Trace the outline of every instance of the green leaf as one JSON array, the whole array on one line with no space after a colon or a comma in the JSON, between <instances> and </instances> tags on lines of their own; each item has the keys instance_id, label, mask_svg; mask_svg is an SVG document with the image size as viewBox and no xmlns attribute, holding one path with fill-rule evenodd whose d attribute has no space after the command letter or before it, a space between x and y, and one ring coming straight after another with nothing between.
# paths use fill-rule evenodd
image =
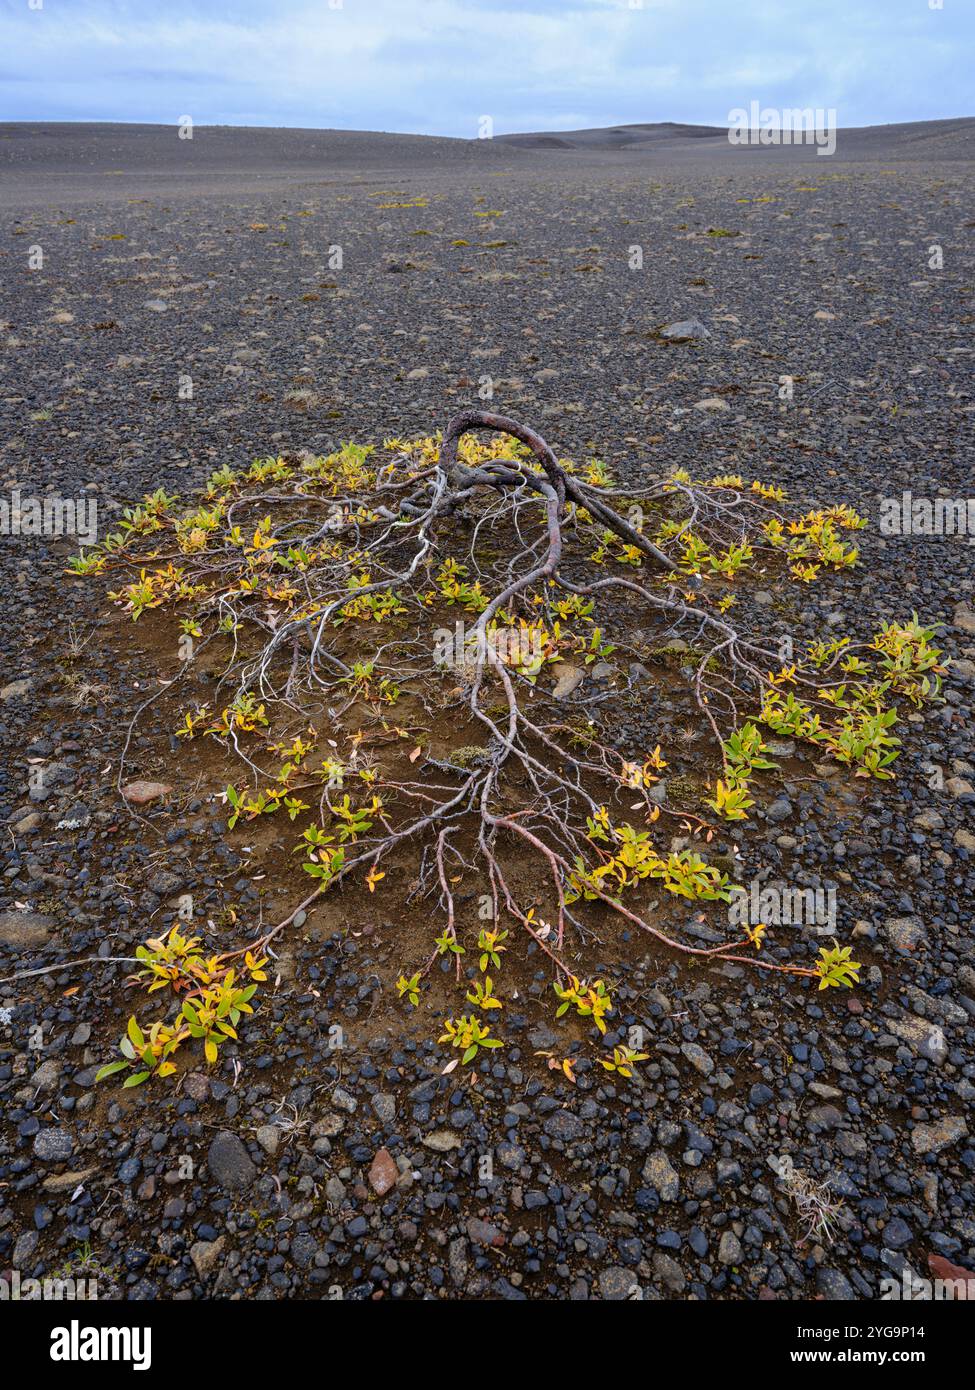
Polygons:
<instances>
[{"instance_id":1,"label":"green leaf","mask_svg":"<svg viewBox=\"0 0 975 1390\"><path fill-rule=\"evenodd\" d=\"M108 1063L104 1066L96 1073L95 1080L97 1082L107 1077L127 1068L128 1064L125 1060Z\"/></svg>"},{"instance_id":2,"label":"green leaf","mask_svg":"<svg viewBox=\"0 0 975 1390\"><path fill-rule=\"evenodd\" d=\"M123 1088L130 1088L138 1085L146 1081L152 1073L147 1070L130 1075L123 1084Z\"/></svg>"}]
</instances>

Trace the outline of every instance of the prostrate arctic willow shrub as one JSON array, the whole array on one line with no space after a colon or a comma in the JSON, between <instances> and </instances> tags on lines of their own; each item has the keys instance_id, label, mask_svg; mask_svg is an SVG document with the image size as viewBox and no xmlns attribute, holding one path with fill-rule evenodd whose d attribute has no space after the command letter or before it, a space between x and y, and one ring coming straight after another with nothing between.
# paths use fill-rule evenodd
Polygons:
<instances>
[{"instance_id":1,"label":"prostrate arctic willow shrub","mask_svg":"<svg viewBox=\"0 0 975 1390\"><path fill-rule=\"evenodd\" d=\"M940 698L940 654L917 616L888 622L866 642L846 636L814 642L783 661L779 647L731 622L738 594L757 578L800 589L858 564L855 535L866 523L844 503L797 514L779 487L733 474L695 480L684 472L640 492L619 490L603 460L561 461L533 430L501 416L468 410L439 435L375 447L348 444L326 458L259 460L243 471L221 468L190 507L160 491L126 514L120 532L71 564L76 574L112 576L112 598L137 620L162 607L176 616L187 671L204 651L221 655L220 698L181 711L179 738L215 740L240 758L240 775L226 789L230 827L272 816L294 822L294 851L311 891L286 919L252 943L246 972L300 908L341 884L397 894L407 885L401 856L411 855L411 897L437 901L429 954L403 963L395 989L404 1008L420 1008L433 965L450 959L462 1004L442 1025L441 1041L467 1065L498 1046L507 953L519 931L551 964L558 1014L583 1020L598 1041L614 1008L610 984L581 970L590 914L600 913L686 957L738 963L814 981L819 989L855 984L859 969L846 947L774 942L759 923L714 946L697 946L655 923L648 892L705 906L727 904L737 884L707 854L717 826L748 820L762 779L776 770L768 736L789 739L865 778L890 779L896 771L899 708ZM622 751L612 743L615 703L633 690L625 662L633 656L662 663L710 745L693 805L673 806L658 794L670 751L655 739ZM183 1038L201 1038L211 1062L253 993L221 959L206 980L194 973L177 1018L146 1033L132 1024L122 1049L137 1078L162 1069ZM624 1074L643 1054L616 1048L602 1063ZM650 623L659 635L659 647L634 646L628 635ZM477 922L462 921L461 902L478 901ZM597 695L566 696L598 676ZM683 848L661 833L667 823L683 832Z\"/></svg>"}]
</instances>

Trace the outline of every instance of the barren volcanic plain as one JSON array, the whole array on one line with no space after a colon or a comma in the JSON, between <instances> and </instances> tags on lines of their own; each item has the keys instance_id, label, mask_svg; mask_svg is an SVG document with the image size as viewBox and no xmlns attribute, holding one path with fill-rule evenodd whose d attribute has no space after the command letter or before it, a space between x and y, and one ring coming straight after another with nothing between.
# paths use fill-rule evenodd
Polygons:
<instances>
[{"instance_id":1,"label":"barren volcanic plain","mask_svg":"<svg viewBox=\"0 0 975 1390\"><path fill-rule=\"evenodd\" d=\"M878 1298L882 1280L929 1273L931 1258L975 1269L975 712L975 533L936 535L884 524L884 499L964 500L972 495L975 119L840 131L833 156L807 146L732 147L725 131L662 125L466 141L354 132L222 128L44 124L0 125L0 501L2 815L7 857L0 888L0 1269L97 1276L101 1298ZM566 933L571 966L613 987L604 1038L577 1016L556 1019L548 936L512 935L493 983L503 999L502 1046L448 1071L442 1020L467 1010L449 950L432 965L415 1008L395 985L425 964L445 918L440 883L419 893L405 857L390 860L385 883L341 885L292 916L311 888L292 849L305 822L283 814L228 824L230 764L218 739L176 737L186 708L219 698L213 671L181 661L176 620L151 611L137 622L110 598L119 574L71 575L77 537L28 534L29 498L96 503L101 541L144 496L161 488L187 506L215 472L271 457L302 462L358 445L431 436L463 408L488 409L536 429L562 460L602 460L617 486L639 490L683 469L694 480L737 476L783 490L798 513L847 504L869 523L854 535L860 563L791 585L757 574L729 611L771 645L871 639L884 622L920 620L944 655L941 700L902 708L896 778L859 777L781 733L747 821L720 821L703 805L706 727L687 723L688 661L701 632L642 633L631 614L613 652L585 667L559 707L625 755L661 748L659 845L697 845L739 883L795 884L836 905L829 932L862 964L858 987L818 990L811 980L683 955L597 916L586 936ZM127 981L136 947L182 923L185 901L206 953L232 953L286 917L254 1004L213 1067L187 1046L173 1076L127 1089L96 1076L146 997ZM723 940L722 910L657 891L660 922L695 946ZM388 725L414 720L417 779L450 778L418 711L388 711ZM464 969L477 976L477 883L457 887ZM756 953L769 962L815 950L798 926L774 928ZM518 891L542 916L552 885L520 866ZM599 1062L635 1037L644 1056L627 1077ZM119 795L136 779L166 788L141 806Z\"/></svg>"}]
</instances>

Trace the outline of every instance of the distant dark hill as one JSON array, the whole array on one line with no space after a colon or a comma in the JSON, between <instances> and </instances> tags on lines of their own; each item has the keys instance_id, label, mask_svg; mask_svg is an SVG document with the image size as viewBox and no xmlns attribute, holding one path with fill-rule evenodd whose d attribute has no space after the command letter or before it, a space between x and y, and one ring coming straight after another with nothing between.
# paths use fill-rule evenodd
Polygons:
<instances>
[{"instance_id":1,"label":"distant dark hill","mask_svg":"<svg viewBox=\"0 0 975 1390\"><path fill-rule=\"evenodd\" d=\"M727 140L727 128L688 125L666 122L651 124L639 124L551 133L531 133L497 136L498 142L524 149L561 149L610 150L649 145L659 145L685 140Z\"/></svg>"},{"instance_id":2,"label":"distant dark hill","mask_svg":"<svg viewBox=\"0 0 975 1390\"><path fill-rule=\"evenodd\" d=\"M727 127L701 126L667 122L554 132L522 133L498 136L494 142L531 152L559 151L585 160L619 155L629 159L673 163L725 158L784 159L822 158L811 145L731 145ZM838 129L836 160L896 160L903 159L966 160L975 159L975 117Z\"/></svg>"}]
</instances>

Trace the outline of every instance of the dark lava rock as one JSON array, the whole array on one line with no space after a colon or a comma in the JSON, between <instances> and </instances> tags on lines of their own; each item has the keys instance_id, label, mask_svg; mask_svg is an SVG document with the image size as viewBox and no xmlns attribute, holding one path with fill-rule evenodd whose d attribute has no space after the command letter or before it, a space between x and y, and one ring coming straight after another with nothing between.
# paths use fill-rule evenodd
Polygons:
<instances>
[{"instance_id":1,"label":"dark lava rock","mask_svg":"<svg viewBox=\"0 0 975 1390\"><path fill-rule=\"evenodd\" d=\"M74 1142L70 1133L62 1129L45 1129L38 1132L34 1139L33 1150L35 1156L44 1162L55 1163L66 1162L71 1157L74 1147Z\"/></svg>"},{"instance_id":2,"label":"dark lava rock","mask_svg":"<svg viewBox=\"0 0 975 1390\"><path fill-rule=\"evenodd\" d=\"M222 1131L213 1138L208 1151L208 1165L211 1176L218 1185L228 1190L241 1190L251 1186L257 1175L257 1170L241 1140L231 1132Z\"/></svg>"},{"instance_id":3,"label":"dark lava rock","mask_svg":"<svg viewBox=\"0 0 975 1390\"><path fill-rule=\"evenodd\" d=\"M582 1121L568 1109L561 1109L548 1116L544 1123L544 1131L550 1138L559 1140L563 1142L571 1142L581 1137L585 1128Z\"/></svg>"}]
</instances>

